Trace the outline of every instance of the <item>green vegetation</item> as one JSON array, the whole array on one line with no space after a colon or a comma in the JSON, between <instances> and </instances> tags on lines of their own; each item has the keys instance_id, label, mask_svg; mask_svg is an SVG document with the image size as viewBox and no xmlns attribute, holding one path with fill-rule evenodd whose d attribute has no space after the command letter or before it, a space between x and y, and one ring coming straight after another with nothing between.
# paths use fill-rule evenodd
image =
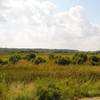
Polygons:
<instances>
[{"instance_id":1,"label":"green vegetation","mask_svg":"<svg viewBox=\"0 0 100 100\"><path fill-rule=\"evenodd\" d=\"M100 65L100 58L96 56L91 56L90 59L90 63L93 65Z\"/></svg>"},{"instance_id":2,"label":"green vegetation","mask_svg":"<svg viewBox=\"0 0 100 100\"><path fill-rule=\"evenodd\" d=\"M75 54L73 57L73 64L82 64L86 63L87 59L88 58L86 54Z\"/></svg>"},{"instance_id":3,"label":"green vegetation","mask_svg":"<svg viewBox=\"0 0 100 100\"><path fill-rule=\"evenodd\" d=\"M74 100L75 98L90 97L100 96L100 54L92 53L65 53L43 53L21 52L23 51L19 52L15 52L1 53L0 56L0 100Z\"/></svg>"},{"instance_id":4,"label":"green vegetation","mask_svg":"<svg viewBox=\"0 0 100 100\"><path fill-rule=\"evenodd\" d=\"M35 59L36 57L36 55L32 53L27 55L23 58L30 61Z\"/></svg>"},{"instance_id":5,"label":"green vegetation","mask_svg":"<svg viewBox=\"0 0 100 100\"><path fill-rule=\"evenodd\" d=\"M66 58L62 57L58 57L56 61L55 62L56 64L65 65L69 65L71 62L69 58L68 57Z\"/></svg>"},{"instance_id":6,"label":"green vegetation","mask_svg":"<svg viewBox=\"0 0 100 100\"><path fill-rule=\"evenodd\" d=\"M41 57L39 57L35 59L35 64L41 64L46 62L46 60Z\"/></svg>"},{"instance_id":7,"label":"green vegetation","mask_svg":"<svg viewBox=\"0 0 100 100\"><path fill-rule=\"evenodd\" d=\"M17 63L21 58L19 55L13 55L15 56L11 56L9 59L9 63L10 62L13 64Z\"/></svg>"},{"instance_id":8,"label":"green vegetation","mask_svg":"<svg viewBox=\"0 0 100 100\"><path fill-rule=\"evenodd\" d=\"M62 100L61 93L60 89L54 85L48 85L47 87L43 88L44 87L39 87L37 93L38 100Z\"/></svg>"}]
</instances>

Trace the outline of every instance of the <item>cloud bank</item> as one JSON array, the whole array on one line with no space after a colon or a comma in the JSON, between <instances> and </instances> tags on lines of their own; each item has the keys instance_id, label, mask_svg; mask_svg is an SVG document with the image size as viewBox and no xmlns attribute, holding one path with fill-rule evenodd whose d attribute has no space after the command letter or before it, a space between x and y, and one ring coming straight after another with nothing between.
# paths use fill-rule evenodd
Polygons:
<instances>
[{"instance_id":1,"label":"cloud bank","mask_svg":"<svg viewBox=\"0 0 100 100\"><path fill-rule=\"evenodd\" d=\"M84 8L78 5L69 9L68 11L59 11L56 6L51 2L48 0L0 0L0 47L10 47L17 48L15 47L22 48L61 48L72 49L91 50L95 50L100 49L100 42L99 44L100 36L100 26L98 25L94 25L93 23L89 22L84 13Z\"/></svg>"}]
</instances>

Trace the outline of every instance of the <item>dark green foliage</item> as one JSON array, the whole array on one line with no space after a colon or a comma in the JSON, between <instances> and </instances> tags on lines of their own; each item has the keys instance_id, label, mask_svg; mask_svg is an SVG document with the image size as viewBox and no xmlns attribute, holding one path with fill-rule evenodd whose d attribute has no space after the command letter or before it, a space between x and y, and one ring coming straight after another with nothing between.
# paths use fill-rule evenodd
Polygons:
<instances>
[{"instance_id":1,"label":"dark green foliage","mask_svg":"<svg viewBox=\"0 0 100 100\"><path fill-rule=\"evenodd\" d=\"M72 63L73 61L73 64L82 64L86 63L86 62L88 58L86 54L76 54L74 55L72 61L73 59Z\"/></svg>"},{"instance_id":2,"label":"dark green foliage","mask_svg":"<svg viewBox=\"0 0 100 100\"><path fill-rule=\"evenodd\" d=\"M1 58L0 60L0 64L3 64L3 60Z\"/></svg>"},{"instance_id":3,"label":"dark green foliage","mask_svg":"<svg viewBox=\"0 0 100 100\"><path fill-rule=\"evenodd\" d=\"M55 58L53 54L50 54L49 57L50 61L51 60Z\"/></svg>"},{"instance_id":4,"label":"dark green foliage","mask_svg":"<svg viewBox=\"0 0 100 100\"><path fill-rule=\"evenodd\" d=\"M90 64L95 65L100 65L100 58L96 56L92 56L88 59L90 60Z\"/></svg>"},{"instance_id":5,"label":"dark green foliage","mask_svg":"<svg viewBox=\"0 0 100 100\"><path fill-rule=\"evenodd\" d=\"M3 61L2 65L8 64L8 61L6 60L4 61Z\"/></svg>"},{"instance_id":6,"label":"dark green foliage","mask_svg":"<svg viewBox=\"0 0 100 100\"><path fill-rule=\"evenodd\" d=\"M54 85L48 85L48 86L44 88L40 87L38 89L37 94L38 100L62 100L61 92L59 88Z\"/></svg>"},{"instance_id":7,"label":"dark green foliage","mask_svg":"<svg viewBox=\"0 0 100 100\"><path fill-rule=\"evenodd\" d=\"M55 59L62 58L61 56L55 56Z\"/></svg>"},{"instance_id":8,"label":"dark green foliage","mask_svg":"<svg viewBox=\"0 0 100 100\"><path fill-rule=\"evenodd\" d=\"M21 58L19 55L13 55L15 56L11 56L9 59L9 62L13 64L17 63Z\"/></svg>"},{"instance_id":9,"label":"dark green foliage","mask_svg":"<svg viewBox=\"0 0 100 100\"><path fill-rule=\"evenodd\" d=\"M34 63L37 64L41 64L46 62L46 60L41 57L40 57L36 58L36 59Z\"/></svg>"},{"instance_id":10,"label":"dark green foliage","mask_svg":"<svg viewBox=\"0 0 100 100\"><path fill-rule=\"evenodd\" d=\"M25 56L26 61L27 60L30 61L36 58L36 55L32 53Z\"/></svg>"},{"instance_id":11,"label":"dark green foliage","mask_svg":"<svg viewBox=\"0 0 100 100\"><path fill-rule=\"evenodd\" d=\"M1 59L0 60L0 64L3 65L8 64L8 61L5 60L5 61Z\"/></svg>"},{"instance_id":12,"label":"dark green foliage","mask_svg":"<svg viewBox=\"0 0 100 100\"><path fill-rule=\"evenodd\" d=\"M69 65L71 62L69 58L67 57L68 58L61 57L59 58L54 62L61 65Z\"/></svg>"}]
</instances>

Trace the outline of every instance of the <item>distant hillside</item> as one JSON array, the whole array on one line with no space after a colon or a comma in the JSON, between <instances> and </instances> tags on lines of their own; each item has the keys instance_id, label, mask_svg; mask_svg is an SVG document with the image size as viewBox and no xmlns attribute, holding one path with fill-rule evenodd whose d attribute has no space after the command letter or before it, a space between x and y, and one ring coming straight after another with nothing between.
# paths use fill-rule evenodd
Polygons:
<instances>
[{"instance_id":1,"label":"distant hillside","mask_svg":"<svg viewBox=\"0 0 100 100\"><path fill-rule=\"evenodd\" d=\"M72 53L85 52L85 51L74 50L68 49L43 49L39 48L35 49L31 49L23 48L25 49L13 48L0 48L0 53L11 52L28 52L41 53ZM100 51L86 51L92 53L97 53L95 54L100 53Z\"/></svg>"},{"instance_id":2,"label":"distant hillside","mask_svg":"<svg viewBox=\"0 0 100 100\"><path fill-rule=\"evenodd\" d=\"M38 49L30 49L24 48L26 49L13 48L0 48L0 53L11 52L34 52L41 53L39 52L48 53L66 53L79 52L78 50L74 50L64 49L40 49L42 48Z\"/></svg>"}]
</instances>

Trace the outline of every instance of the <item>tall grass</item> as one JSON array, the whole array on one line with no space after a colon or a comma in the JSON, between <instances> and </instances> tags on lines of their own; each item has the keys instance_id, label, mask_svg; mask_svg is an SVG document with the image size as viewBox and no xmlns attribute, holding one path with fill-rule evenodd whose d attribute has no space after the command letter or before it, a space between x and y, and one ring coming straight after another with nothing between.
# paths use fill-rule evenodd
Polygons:
<instances>
[{"instance_id":1,"label":"tall grass","mask_svg":"<svg viewBox=\"0 0 100 100\"><path fill-rule=\"evenodd\" d=\"M58 87L61 91L61 93L63 100L69 99L70 100L74 98L74 97L78 97L80 98L85 97L100 96L100 66L84 65L64 65L66 66L59 65L54 63L54 60L50 60L48 57L48 54L39 54L36 56L40 57L40 56L46 59L47 62L42 64L37 65L29 61L23 59L14 64L9 63L4 65L0 65L0 99L3 100L37 100L36 94L38 90L38 87L45 88L43 87L48 88L48 85L53 84ZM0 54L0 58L8 60L11 55L15 55L13 54L2 54L1 56ZM63 53L62 56L67 57L67 56L72 57L72 55L70 54L68 55L64 54ZM24 56L26 54L21 54L21 56ZM58 56L62 54L56 54L56 56Z\"/></svg>"}]
</instances>

